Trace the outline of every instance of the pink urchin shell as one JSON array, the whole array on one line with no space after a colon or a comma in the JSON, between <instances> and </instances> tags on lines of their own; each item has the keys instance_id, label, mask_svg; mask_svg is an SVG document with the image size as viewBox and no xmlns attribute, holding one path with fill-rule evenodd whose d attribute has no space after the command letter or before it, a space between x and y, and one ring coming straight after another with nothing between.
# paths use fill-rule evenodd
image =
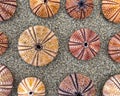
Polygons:
<instances>
[{"instance_id":1,"label":"pink urchin shell","mask_svg":"<svg viewBox=\"0 0 120 96\"><path fill-rule=\"evenodd\" d=\"M94 32L92 30L86 29L82 29L75 31L70 38L69 43L69 49L73 56L80 60L88 60L96 56L100 49L100 42L99 35L98 35Z\"/></svg>"},{"instance_id":2,"label":"pink urchin shell","mask_svg":"<svg viewBox=\"0 0 120 96\"><path fill-rule=\"evenodd\" d=\"M75 74L71 74L64 79L61 83L59 87L58 92L59 96L95 96L96 92L93 82L90 78L85 76L81 74L79 74L73 73Z\"/></svg>"},{"instance_id":3,"label":"pink urchin shell","mask_svg":"<svg viewBox=\"0 0 120 96\"><path fill-rule=\"evenodd\" d=\"M0 96L9 96L9 94L10 94L13 87L13 77L9 69L4 65L0 64Z\"/></svg>"},{"instance_id":4,"label":"pink urchin shell","mask_svg":"<svg viewBox=\"0 0 120 96\"><path fill-rule=\"evenodd\" d=\"M108 48L108 52L111 58L115 61L119 63L120 63L120 32L116 34L110 39Z\"/></svg>"}]
</instances>

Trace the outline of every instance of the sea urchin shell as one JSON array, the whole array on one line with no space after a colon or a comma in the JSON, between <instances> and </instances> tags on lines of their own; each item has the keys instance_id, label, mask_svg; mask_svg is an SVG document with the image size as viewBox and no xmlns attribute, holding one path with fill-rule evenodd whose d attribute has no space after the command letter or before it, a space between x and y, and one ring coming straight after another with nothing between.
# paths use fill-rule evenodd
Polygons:
<instances>
[{"instance_id":1,"label":"sea urchin shell","mask_svg":"<svg viewBox=\"0 0 120 96\"><path fill-rule=\"evenodd\" d=\"M91 80L87 77L83 75L74 73L75 74L71 74L64 79L61 83L59 87L59 88L58 92L59 96L95 96L96 92L95 87L94 89L94 85L92 81L93 80Z\"/></svg>"},{"instance_id":2,"label":"sea urchin shell","mask_svg":"<svg viewBox=\"0 0 120 96\"><path fill-rule=\"evenodd\" d=\"M0 96L9 96L9 94L10 94L13 87L13 78L11 73L9 69L5 66L1 64L0 65Z\"/></svg>"},{"instance_id":3,"label":"sea urchin shell","mask_svg":"<svg viewBox=\"0 0 120 96\"><path fill-rule=\"evenodd\" d=\"M113 60L120 63L120 32L116 34L110 39L108 48L108 52L109 54Z\"/></svg>"},{"instance_id":4,"label":"sea urchin shell","mask_svg":"<svg viewBox=\"0 0 120 96\"><path fill-rule=\"evenodd\" d=\"M0 0L0 21L4 21L7 20L13 16L15 12L17 5L16 0Z\"/></svg>"},{"instance_id":5,"label":"sea urchin shell","mask_svg":"<svg viewBox=\"0 0 120 96\"><path fill-rule=\"evenodd\" d=\"M66 0L66 8L67 12L70 16L74 18L83 19L87 17L92 13L93 9L93 0Z\"/></svg>"},{"instance_id":6,"label":"sea urchin shell","mask_svg":"<svg viewBox=\"0 0 120 96\"><path fill-rule=\"evenodd\" d=\"M18 96L45 96L45 87L42 81L39 81L41 80L35 77L29 77L24 79L20 82L20 83L18 87Z\"/></svg>"},{"instance_id":7,"label":"sea urchin shell","mask_svg":"<svg viewBox=\"0 0 120 96\"><path fill-rule=\"evenodd\" d=\"M57 13L60 7L60 0L30 0L30 6L33 12L34 13L38 16L45 18L51 17Z\"/></svg>"},{"instance_id":8,"label":"sea urchin shell","mask_svg":"<svg viewBox=\"0 0 120 96\"><path fill-rule=\"evenodd\" d=\"M47 27L41 26L33 26L35 27L31 27L24 31L21 35L18 42L18 47L19 53L23 60L25 61L29 64L31 64L35 66L42 66L46 65L52 61L56 56L58 51L58 40L54 33L49 29Z\"/></svg>"},{"instance_id":9,"label":"sea urchin shell","mask_svg":"<svg viewBox=\"0 0 120 96\"><path fill-rule=\"evenodd\" d=\"M109 20L115 23L120 23L120 0L102 0L102 10L105 17Z\"/></svg>"},{"instance_id":10,"label":"sea urchin shell","mask_svg":"<svg viewBox=\"0 0 120 96\"><path fill-rule=\"evenodd\" d=\"M0 55L1 55L7 50L8 46L8 39L6 35L4 34L2 33L4 32L0 32Z\"/></svg>"},{"instance_id":11,"label":"sea urchin shell","mask_svg":"<svg viewBox=\"0 0 120 96\"><path fill-rule=\"evenodd\" d=\"M81 29L79 30L74 32L70 38L69 43L69 47L70 51L74 57L75 56L77 59L84 60L88 60L94 57L95 55L96 57L96 55L100 49L100 41L99 37L96 33L91 30L87 29Z\"/></svg>"},{"instance_id":12,"label":"sea urchin shell","mask_svg":"<svg viewBox=\"0 0 120 96\"><path fill-rule=\"evenodd\" d=\"M103 89L103 96L120 96L120 74L113 76L108 80L107 81L104 86Z\"/></svg>"}]
</instances>

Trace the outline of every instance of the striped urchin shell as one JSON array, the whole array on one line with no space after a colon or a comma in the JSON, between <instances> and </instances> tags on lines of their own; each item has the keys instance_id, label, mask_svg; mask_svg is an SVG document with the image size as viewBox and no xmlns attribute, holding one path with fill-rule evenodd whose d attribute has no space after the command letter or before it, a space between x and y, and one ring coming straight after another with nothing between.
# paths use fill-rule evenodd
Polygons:
<instances>
[{"instance_id":1,"label":"striped urchin shell","mask_svg":"<svg viewBox=\"0 0 120 96\"><path fill-rule=\"evenodd\" d=\"M61 83L59 87L58 92L59 96L95 96L96 92L94 85L92 81L93 80L89 80L91 79L83 75L74 73L75 74L71 74L64 79Z\"/></svg>"},{"instance_id":2,"label":"striped urchin shell","mask_svg":"<svg viewBox=\"0 0 120 96\"><path fill-rule=\"evenodd\" d=\"M102 0L102 10L104 15L108 20L113 22L116 23L120 23L120 0Z\"/></svg>"},{"instance_id":3,"label":"striped urchin shell","mask_svg":"<svg viewBox=\"0 0 120 96\"><path fill-rule=\"evenodd\" d=\"M19 53L23 60L29 64L31 64L35 66L43 66L48 64L49 63L56 57L58 50L59 45L58 44L58 40L54 33L51 30L44 26L33 26L35 27L31 27L24 31L21 35L18 42L18 47Z\"/></svg>"},{"instance_id":4,"label":"striped urchin shell","mask_svg":"<svg viewBox=\"0 0 120 96\"><path fill-rule=\"evenodd\" d=\"M9 19L14 15L17 5L16 0L0 0L0 21L4 21Z\"/></svg>"},{"instance_id":5,"label":"striped urchin shell","mask_svg":"<svg viewBox=\"0 0 120 96\"><path fill-rule=\"evenodd\" d=\"M76 31L75 31L70 38L69 43L69 49L73 56L77 58L77 59L84 60L88 60L96 56L97 52L98 53L100 49L100 41L99 37L96 33L91 30L87 29L81 29Z\"/></svg>"},{"instance_id":6,"label":"striped urchin shell","mask_svg":"<svg viewBox=\"0 0 120 96\"><path fill-rule=\"evenodd\" d=\"M39 79L35 77L30 77L23 79L20 83L18 87L18 96L45 96L45 87L42 81Z\"/></svg>"},{"instance_id":7,"label":"striped urchin shell","mask_svg":"<svg viewBox=\"0 0 120 96\"><path fill-rule=\"evenodd\" d=\"M0 32L0 55L1 55L7 50L8 46L8 39L6 35L4 34L2 33L4 32Z\"/></svg>"},{"instance_id":8,"label":"striped urchin shell","mask_svg":"<svg viewBox=\"0 0 120 96\"><path fill-rule=\"evenodd\" d=\"M51 17L57 13L60 7L60 0L30 0L30 6L33 12L34 13L38 16L43 17L41 18L46 18Z\"/></svg>"},{"instance_id":9,"label":"striped urchin shell","mask_svg":"<svg viewBox=\"0 0 120 96\"><path fill-rule=\"evenodd\" d=\"M108 80L107 81L104 86L103 89L103 96L120 96L120 75L119 74L114 76L113 76Z\"/></svg>"},{"instance_id":10,"label":"striped urchin shell","mask_svg":"<svg viewBox=\"0 0 120 96\"><path fill-rule=\"evenodd\" d=\"M116 34L110 39L108 48L108 52L109 54L113 60L120 63L120 32Z\"/></svg>"},{"instance_id":11,"label":"striped urchin shell","mask_svg":"<svg viewBox=\"0 0 120 96\"><path fill-rule=\"evenodd\" d=\"M13 87L13 78L11 73L9 69L5 66L1 64L0 65L0 96L8 96L10 94Z\"/></svg>"},{"instance_id":12,"label":"striped urchin shell","mask_svg":"<svg viewBox=\"0 0 120 96\"><path fill-rule=\"evenodd\" d=\"M92 13L93 9L93 0L66 0L66 8L67 12L71 17L79 19L83 19L87 17Z\"/></svg>"}]
</instances>

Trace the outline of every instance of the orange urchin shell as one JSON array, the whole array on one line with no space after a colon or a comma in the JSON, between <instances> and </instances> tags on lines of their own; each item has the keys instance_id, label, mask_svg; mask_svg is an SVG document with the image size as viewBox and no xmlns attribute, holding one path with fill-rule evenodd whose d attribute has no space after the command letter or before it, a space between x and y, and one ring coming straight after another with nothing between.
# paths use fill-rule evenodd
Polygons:
<instances>
[{"instance_id":1,"label":"orange urchin shell","mask_svg":"<svg viewBox=\"0 0 120 96\"><path fill-rule=\"evenodd\" d=\"M75 56L77 59L84 60L88 60L96 56L96 55L100 49L100 41L99 37L96 33L91 30L87 29L81 29L76 31L75 31L70 38L69 43L69 47L70 51L74 57Z\"/></svg>"},{"instance_id":2,"label":"orange urchin shell","mask_svg":"<svg viewBox=\"0 0 120 96\"><path fill-rule=\"evenodd\" d=\"M90 16L91 12L92 14L93 8L93 0L66 0L66 8L67 12L71 17L79 19L83 19L89 16Z\"/></svg>"},{"instance_id":3,"label":"orange urchin shell","mask_svg":"<svg viewBox=\"0 0 120 96\"><path fill-rule=\"evenodd\" d=\"M59 46L58 44L58 40L54 33L51 30L44 26L33 26L35 27L31 27L24 31L20 36L18 43L18 47L19 53L23 60L29 64L31 64L35 66L42 66L46 65L52 61L56 56L58 51Z\"/></svg>"},{"instance_id":4,"label":"orange urchin shell","mask_svg":"<svg viewBox=\"0 0 120 96\"><path fill-rule=\"evenodd\" d=\"M45 96L45 86L41 80L35 77L28 77L24 79L20 82L20 83L18 87L18 96Z\"/></svg>"},{"instance_id":5,"label":"orange urchin shell","mask_svg":"<svg viewBox=\"0 0 120 96\"><path fill-rule=\"evenodd\" d=\"M102 0L102 10L104 15L108 20L113 22L116 23L120 23L120 0Z\"/></svg>"},{"instance_id":6,"label":"orange urchin shell","mask_svg":"<svg viewBox=\"0 0 120 96\"><path fill-rule=\"evenodd\" d=\"M103 96L120 96L120 74L110 77L110 79L106 81L106 82L103 88Z\"/></svg>"},{"instance_id":7,"label":"orange urchin shell","mask_svg":"<svg viewBox=\"0 0 120 96\"><path fill-rule=\"evenodd\" d=\"M8 46L8 39L6 35L4 34L2 33L4 32L0 32L0 55L1 55L7 50Z\"/></svg>"},{"instance_id":8,"label":"orange urchin shell","mask_svg":"<svg viewBox=\"0 0 120 96\"><path fill-rule=\"evenodd\" d=\"M111 39L110 39L108 48L108 52L112 59L117 62L120 63L120 33L115 34Z\"/></svg>"},{"instance_id":9,"label":"orange urchin shell","mask_svg":"<svg viewBox=\"0 0 120 96\"><path fill-rule=\"evenodd\" d=\"M71 74L64 79L61 83L59 87L58 92L59 96L95 96L96 92L92 79L91 81L90 78L85 76L81 74L79 74L73 73L75 74Z\"/></svg>"},{"instance_id":10,"label":"orange urchin shell","mask_svg":"<svg viewBox=\"0 0 120 96\"><path fill-rule=\"evenodd\" d=\"M16 0L0 0L0 21L4 21L10 19L14 14L16 10L17 5Z\"/></svg>"},{"instance_id":11,"label":"orange urchin shell","mask_svg":"<svg viewBox=\"0 0 120 96\"><path fill-rule=\"evenodd\" d=\"M30 6L33 12L34 13L38 16L43 17L41 18L46 18L51 17L57 13L60 7L60 0L30 0Z\"/></svg>"},{"instance_id":12,"label":"orange urchin shell","mask_svg":"<svg viewBox=\"0 0 120 96\"><path fill-rule=\"evenodd\" d=\"M4 65L0 64L0 96L9 96L13 87L13 77L9 69Z\"/></svg>"}]
</instances>

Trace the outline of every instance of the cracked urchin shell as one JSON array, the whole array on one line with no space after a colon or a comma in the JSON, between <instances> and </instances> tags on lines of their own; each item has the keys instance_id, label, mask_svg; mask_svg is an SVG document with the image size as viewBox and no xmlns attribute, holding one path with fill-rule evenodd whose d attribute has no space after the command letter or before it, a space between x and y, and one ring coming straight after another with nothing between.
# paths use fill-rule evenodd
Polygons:
<instances>
[{"instance_id":1,"label":"cracked urchin shell","mask_svg":"<svg viewBox=\"0 0 120 96\"><path fill-rule=\"evenodd\" d=\"M108 47L108 52L111 58L115 61L119 63L120 63L120 32L116 34L110 39Z\"/></svg>"},{"instance_id":2,"label":"cracked urchin shell","mask_svg":"<svg viewBox=\"0 0 120 96\"><path fill-rule=\"evenodd\" d=\"M18 42L18 47L19 53L23 60L29 64L31 64L35 66L42 66L46 65L52 61L56 56L58 51L59 46L57 37L55 35L51 30L44 26L33 26L35 27L31 27L26 30L21 34L19 39Z\"/></svg>"},{"instance_id":3,"label":"cracked urchin shell","mask_svg":"<svg viewBox=\"0 0 120 96\"><path fill-rule=\"evenodd\" d=\"M41 18L46 18L54 16L58 11L60 7L60 0L30 0L30 6L33 12L34 13L38 16L43 17Z\"/></svg>"},{"instance_id":4,"label":"cracked urchin shell","mask_svg":"<svg viewBox=\"0 0 120 96\"><path fill-rule=\"evenodd\" d=\"M88 60L96 56L100 49L100 41L99 37L96 33L91 30L87 29L81 29L76 31L75 31L70 38L69 43L69 49L73 56L77 58L77 59L84 60Z\"/></svg>"},{"instance_id":5,"label":"cracked urchin shell","mask_svg":"<svg viewBox=\"0 0 120 96\"><path fill-rule=\"evenodd\" d=\"M120 11L120 0L102 0L102 10L105 17L106 18L110 21L114 22L115 23L120 23L120 13L119 15Z\"/></svg>"},{"instance_id":6,"label":"cracked urchin shell","mask_svg":"<svg viewBox=\"0 0 120 96\"><path fill-rule=\"evenodd\" d=\"M93 0L66 0L66 8L67 12L71 17L79 19L83 19L89 16L90 16L91 12L92 14L93 8Z\"/></svg>"},{"instance_id":7,"label":"cracked urchin shell","mask_svg":"<svg viewBox=\"0 0 120 96\"><path fill-rule=\"evenodd\" d=\"M59 96L95 96L96 92L94 85L92 81L91 79L90 81L90 78L83 75L74 73L75 74L71 74L64 79L61 83L59 87L58 92Z\"/></svg>"},{"instance_id":8,"label":"cracked urchin shell","mask_svg":"<svg viewBox=\"0 0 120 96\"><path fill-rule=\"evenodd\" d=\"M39 79L35 77L28 77L24 79L23 79L18 86L18 96L45 96L45 87L42 81Z\"/></svg>"},{"instance_id":9,"label":"cracked urchin shell","mask_svg":"<svg viewBox=\"0 0 120 96\"><path fill-rule=\"evenodd\" d=\"M103 88L103 96L120 96L120 74L113 76L108 80L106 82Z\"/></svg>"},{"instance_id":10,"label":"cracked urchin shell","mask_svg":"<svg viewBox=\"0 0 120 96\"><path fill-rule=\"evenodd\" d=\"M6 35L4 34L2 33L4 32L0 32L0 54L1 56L4 52L5 54L6 49L7 51L8 45L8 39Z\"/></svg>"},{"instance_id":11,"label":"cracked urchin shell","mask_svg":"<svg viewBox=\"0 0 120 96\"><path fill-rule=\"evenodd\" d=\"M9 94L10 94L13 87L13 78L11 73L9 69L5 66L1 64L0 65L0 96L9 96Z\"/></svg>"},{"instance_id":12,"label":"cracked urchin shell","mask_svg":"<svg viewBox=\"0 0 120 96\"><path fill-rule=\"evenodd\" d=\"M17 6L16 0L0 0L0 21L4 21L10 19L14 14L16 10Z\"/></svg>"}]
</instances>

